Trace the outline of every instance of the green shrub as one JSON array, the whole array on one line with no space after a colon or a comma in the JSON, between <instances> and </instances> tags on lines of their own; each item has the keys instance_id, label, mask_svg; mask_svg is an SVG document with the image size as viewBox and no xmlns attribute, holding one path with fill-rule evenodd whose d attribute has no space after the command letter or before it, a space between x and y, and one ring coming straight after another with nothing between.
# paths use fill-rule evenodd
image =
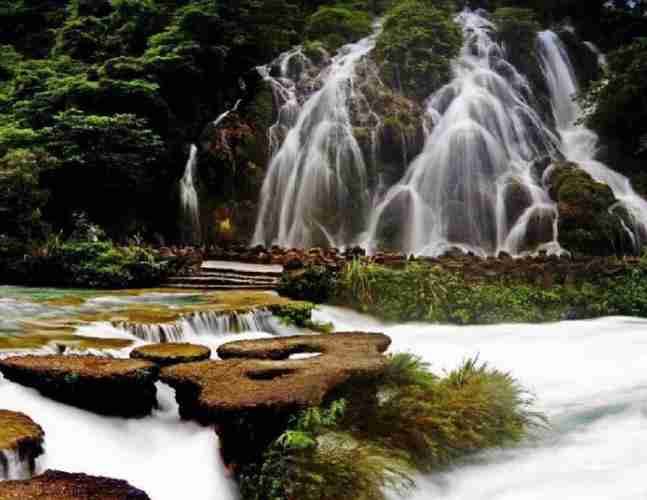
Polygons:
<instances>
[{"instance_id":1,"label":"green shrub","mask_svg":"<svg viewBox=\"0 0 647 500\"><path fill-rule=\"evenodd\" d=\"M296 272L287 272L283 274L277 291L282 295L297 300L303 300L315 303L325 303L332 296L336 286L335 282L336 276L324 266L310 265L304 269Z\"/></svg>"},{"instance_id":2,"label":"green shrub","mask_svg":"<svg viewBox=\"0 0 647 500\"><path fill-rule=\"evenodd\" d=\"M331 51L347 43L356 41L370 34L371 30L371 16L365 12L352 10L341 6L321 6L308 20L306 30L307 35L310 40L318 40L323 43L327 50Z\"/></svg>"}]
</instances>

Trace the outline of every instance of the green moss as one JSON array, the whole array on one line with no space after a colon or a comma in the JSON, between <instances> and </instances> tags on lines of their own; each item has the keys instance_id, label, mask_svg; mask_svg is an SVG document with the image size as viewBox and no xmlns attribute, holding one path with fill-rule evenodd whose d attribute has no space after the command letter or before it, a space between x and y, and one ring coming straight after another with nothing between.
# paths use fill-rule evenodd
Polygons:
<instances>
[{"instance_id":1,"label":"green moss","mask_svg":"<svg viewBox=\"0 0 647 500\"><path fill-rule=\"evenodd\" d=\"M594 255L611 255L634 252L633 246L622 226L620 218L609 210L617 201L609 187L594 180L575 163L563 162L555 166L550 176L550 196L557 202L559 213L558 227L560 244L566 249L577 254Z\"/></svg>"},{"instance_id":2,"label":"green moss","mask_svg":"<svg viewBox=\"0 0 647 500\"><path fill-rule=\"evenodd\" d=\"M371 16L365 12L357 11L341 6L322 6L313 14L309 18L307 22L306 31L307 35L310 40L317 40L324 45L327 50L332 51L347 43L358 40L370 34L371 30Z\"/></svg>"},{"instance_id":3,"label":"green moss","mask_svg":"<svg viewBox=\"0 0 647 500\"><path fill-rule=\"evenodd\" d=\"M303 46L303 53L316 64L322 62L327 55L326 47L324 43L318 40L312 41L306 41Z\"/></svg>"},{"instance_id":4,"label":"green moss","mask_svg":"<svg viewBox=\"0 0 647 500\"><path fill-rule=\"evenodd\" d=\"M396 4L387 14L381 34L378 38L375 53L384 80L393 88L400 88L407 95L422 101L451 79L451 60L457 56L462 44L462 37L460 29L453 19L451 12L420 0L406 0Z\"/></svg>"}]
</instances>

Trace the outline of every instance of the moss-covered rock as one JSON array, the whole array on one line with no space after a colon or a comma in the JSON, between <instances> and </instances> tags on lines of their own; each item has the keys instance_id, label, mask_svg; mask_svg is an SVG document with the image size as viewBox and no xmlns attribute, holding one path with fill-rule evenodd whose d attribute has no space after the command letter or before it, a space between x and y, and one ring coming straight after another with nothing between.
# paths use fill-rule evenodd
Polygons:
<instances>
[{"instance_id":1,"label":"moss-covered rock","mask_svg":"<svg viewBox=\"0 0 647 500\"><path fill-rule=\"evenodd\" d=\"M4 500L23 500L27 499L34 500L150 500L147 494L140 490L131 486L125 481L79 474L48 470L42 475L30 480L20 481L10 481L0 482L0 497Z\"/></svg>"},{"instance_id":2,"label":"moss-covered rock","mask_svg":"<svg viewBox=\"0 0 647 500\"><path fill-rule=\"evenodd\" d=\"M382 373L386 365L386 358L381 355L392 341L382 334L354 333L337 333L323 336L304 336L236 342L223 345L218 350L218 355L226 361L209 361L172 366L162 370L162 380L174 388L182 417L217 425L222 442L226 462L242 463L256 456L282 432L290 415L296 411L320 404L333 395L336 390L347 383L373 380ZM316 354L308 359L289 359L292 354Z\"/></svg>"},{"instance_id":3,"label":"moss-covered rock","mask_svg":"<svg viewBox=\"0 0 647 500\"><path fill-rule=\"evenodd\" d=\"M440 8L420 0L406 0L397 4L387 14L382 31L378 38L375 53L375 57L380 67L380 71L385 82L393 88L402 90L406 95L422 101L451 79L451 60L458 55L462 42L461 30L453 19L452 14L448 9Z\"/></svg>"},{"instance_id":4,"label":"moss-covered rock","mask_svg":"<svg viewBox=\"0 0 647 500\"><path fill-rule=\"evenodd\" d=\"M617 201L610 188L605 184L597 182L576 164L571 162L560 162L554 166L548 177L549 191L552 199L557 203L559 215L558 226L560 244L566 249L576 254L595 255L608 255L630 253L634 252L633 244L623 227L621 219L609 210Z\"/></svg>"},{"instance_id":5,"label":"moss-covered rock","mask_svg":"<svg viewBox=\"0 0 647 500\"><path fill-rule=\"evenodd\" d=\"M161 344L152 344L136 348L130 353L130 357L134 359L141 359L152 362L161 366L169 366L184 363L203 361L209 359L211 355L211 350L205 346L186 343L163 343Z\"/></svg>"},{"instance_id":6,"label":"moss-covered rock","mask_svg":"<svg viewBox=\"0 0 647 500\"><path fill-rule=\"evenodd\" d=\"M26 356L10 357L0 361L0 371L5 378L19 384L35 388L44 395L58 401L101 414L128 417L141 417L149 414L156 403L156 389L154 384L157 379L158 369L155 364L144 361L116 359L94 356Z\"/></svg>"},{"instance_id":7,"label":"moss-covered rock","mask_svg":"<svg viewBox=\"0 0 647 500\"><path fill-rule=\"evenodd\" d=\"M20 460L28 463L33 472L35 464L35 459L43 453L43 447L44 433L43 429L25 414L4 410L0 410L0 481L7 478L8 474L7 464L5 461L4 453L11 452L17 454Z\"/></svg>"}]
</instances>

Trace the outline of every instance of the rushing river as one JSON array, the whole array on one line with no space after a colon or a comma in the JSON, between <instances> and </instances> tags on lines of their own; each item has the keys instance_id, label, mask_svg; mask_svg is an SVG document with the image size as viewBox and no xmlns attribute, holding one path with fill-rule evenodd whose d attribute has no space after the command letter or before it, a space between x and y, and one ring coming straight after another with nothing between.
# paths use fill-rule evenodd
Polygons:
<instances>
[{"instance_id":1,"label":"rushing river","mask_svg":"<svg viewBox=\"0 0 647 500\"><path fill-rule=\"evenodd\" d=\"M510 372L536 396L536 408L549 416L551 426L521 447L484 453L462 465L419 481L420 489L412 495L414 500L439 499L458 500L647 499L647 351L647 321L630 318L606 318L601 320L538 325L502 325L483 327L459 327L422 324L385 325L374 319L339 308L320 307L314 319L333 323L338 331L381 331L393 338L393 351L410 351L423 357L437 373L454 368L464 359L476 355L493 366ZM180 420L172 389L158 383L159 408L149 418L134 420L102 417L46 399L34 391L0 379L0 408L26 412L42 425L46 433L46 453L38 461L38 470L52 468L121 478L148 492L153 500L227 500L236 498L235 490L220 461L217 439L213 430ZM195 302L195 297L137 293L136 298L91 294L84 305L47 305L42 301L56 291L2 289L0 337L14 334L21 319L58 318L81 309L132 301L156 307L161 302L184 305ZM187 329L183 339L216 347L227 340L269 336L269 332L211 332ZM142 340L104 321L79 325L75 334L120 338L141 344ZM128 349L112 349L113 354L127 356Z\"/></svg>"}]
</instances>

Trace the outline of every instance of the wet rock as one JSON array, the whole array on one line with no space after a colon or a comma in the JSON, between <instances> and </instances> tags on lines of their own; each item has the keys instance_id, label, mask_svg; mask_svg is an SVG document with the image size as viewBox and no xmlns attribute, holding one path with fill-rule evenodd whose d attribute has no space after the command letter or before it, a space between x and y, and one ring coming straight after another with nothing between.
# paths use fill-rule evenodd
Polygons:
<instances>
[{"instance_id":1,"label":"wet rock","mask_svg":"<svg viewBox=\"0 0 647 500\"><path fill-rule=\"evenodd\" d=\"M0 499L5 500L143 500L150 500L147 494L124 481L86 475L49 470L43 474L30 480L0 482Z\"/></svg>"},{"instance_id":2,"label":"wet rock","mask_svg":"<svg viewBox=\"0 0 647 500\"><path fill-rule=\"evenodd\" d=\"M379 376L386 366L386 359L382 354L390 344L390 338L381 334L357 333L338 333L320 336L300 336L227 343L218 349L218 354L223 360L177 365L162 370L161 379L175 389L181 415L185 418L194 419L206 424L216 424L222 442L225 461L241 463L253 457L283 431L291 414L301 409L322 404L345 386L357 383L362 384ZM289 359L296 354L315 355L306 359Z\"/></svg>"},{"instance_id":3,"label":"wet rock","mask_svg":"<svg viewBox=\"0 0 647 500\"><path fill-rule=\"evenodd\" d=\"M44 432L42 428L26 415L21 413L4 410L0 410L0 480L6 479L11 477L10 466L8 456L10 454L17 455L19 461L24 462L29 470L28 474L33 473L36 458L43 453L43 446Z\"/></svg>"},{"instance_id":4,"label":"wet rock","mask_svg":"<svg viewBox=\"0 0 647 500\"><path fill-rule=\"evenodd\" d=\"M211 355L211 350L205 346L186 343L157 343L135 348L130 354L131 359L141 359L152 362L160 366L170 366L176 364L203 361L209 359Z\"/></svg>"},{"instance_id":5,"label":"wet rock","mask_svg":"<svg viewBox=\"0 0 647 500\"><path fill-rule=\"evenodd\" d=\"M35 388L44 395L58 401L101 414L128 417L141 417L149 414L156 403L156 391L155 384L158 374L158 368L155 364L145 361L116 359L94 356L24 356L10 357L0 361L0 371L5 378L19 384Z\"/></svg>"},{"instance_id":6,"label":"wet rock","mask_svg":"<svg viewBox=\"0 0 647 500\"><path fill-rule=\"evenodd\" d=\"M605 256L624 253L633 251L633 245L618 216L610 211L616 200L610 188L605 184L597 182L576 164L571 162L558 162L550 173L548 181L551 198L558 204L559 217L558 224L559 243L566 249L572 252L588 255L600 255Z\"/></svg>"}]
</instances>

